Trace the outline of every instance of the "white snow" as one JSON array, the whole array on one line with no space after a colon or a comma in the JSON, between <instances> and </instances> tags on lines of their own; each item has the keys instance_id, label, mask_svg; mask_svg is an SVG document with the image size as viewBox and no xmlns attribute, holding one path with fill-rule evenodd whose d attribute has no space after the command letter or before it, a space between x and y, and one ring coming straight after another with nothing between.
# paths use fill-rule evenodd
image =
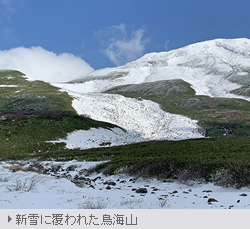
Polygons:
<instances>
[{"instance_id":1,"label":"white snow","mask_svg":"<svg viewBox=\"0 0 250 229\"><path fill-rule=\"evenodd\" d=\"M17 87L17 85L0 85L0 87Z\"/></svg>"},{"instance_id":2,"label":"white snow","mask_svg":"<svg viewBox=\"0 0 250 229\"><path fill-rule=\"evenodd\" d=\"M66 142L66 147L70 149L77 149L75 148L86 149L93 148L114 146L119 145L124 145L138 142L142 142L148 140L141 137L136 133L131 132L123 130L119 128L106 129L100 128L99 129L95 128L91 128L90 130L80 130L69 133L66 139L60 139L56 141L50 141L54 143L62 142Z\"/></svg>"},{"instance_id":3,"label":"white snow","mask_svg":"<svg viewBox=\"0 0 250 229\"><path fill-rule=\"evenodd\" d=\"M73 106L79 114L85 114L97 120L113 123L125 129L126 131L118 128L110 129L91 129L87 131L77 131L69 134L67 138L58 140L66 142L68 148L83 148L99 147L104 143L111 143L110 145L128 144L134 142L155 139L180 139L204 137L196 121L183 116L168 113L163 111L158 104L150 101L127 98L119 95L103 94L102 92L115 86L130 84L137 84L161 80L182 79L191 84L197 94L204 95L250 99L230 94L231 90L239 88L241 85L229 81L228 77L235 75L242 78L249 73L250 47L250 40L246 39L225 40L220 39L192 45L168 52L147 54L138 60L116 68L108 68L96 71L83 77L83 83L67 84L54 84L70 94L73 98ZM97 207L98 203L102 208L169 208L175 209L194 208L198 209L209 208L250 208L249 197L250 193L248 187L240 190L215 186L211 183L205 184L196 184L190 186L176 182L169 183L153 179L149 180L139 179L135 180L125 175L107 176L100 174L88 175L86 169L101 162L73 162L41 162L45 168L50 168L50 175L45 175L35 172L26 171L25 166L23 171L11 172L9 168L16 162L0 162L0 208L5 209L17 208L32 209L36 208L68 209ZM79 187L72 182L75 175L81 176L84 180L88 179L89 183ZM131 189L145 188L149 191L145 194L139 194ZM116 185L110 185L110 190L106 189L105 181L114 181ZM73 171L66 171L72 164L78 167ZM219 201L208 204L208 198L213 198ZM60 170L52 172L51 168L60 165ZM244 193L248 196L239 196Z\"/></svg>"},{"instance_id":4,"label":"white snow","mask_svg":"<svg viewBox=\"0 0 250 229\"><path fill-rule=\"evenodd\" d=\"M72 105L79 114L87 114L92 118L97 120L109 122L117 125L127 130L140 134L142 138L153 139L180 139L204 137L200 132L196 121L179 115L170 114L162 111L160 106L150 101L132 99L117 95L103 94L102 92L115 86L119 86L129 84L137 84L162 80L181 79L191 84L197 95L205 95L218 97L250 99L245 97L232 94L229 92L242 86L239 84L233 83L228 79L233 76L242 77L249 74L250 48L250 40L246 39L238 39L228 40L218 39L199 43L168 52L154 53L147 54L137 60L116 68L107 68L98 70L81 77L78 82L82 81L82 83L66 84L54 84L69 93L74 99Z\"/></svg>"},{"instance_id":5,"label":"white snow","mask_svg":"<svg viewBox=\"0 0 250 229\"><path fill-rule=\"evenodd\" d=\"M190 186L176 182L165 182L154 179L147 179L149 180L139 179L135 180L130 177L125 175L105 176L103 174L83 175L81 176L89 179L90 183L80 187L71 182L72 178L80 172L101 162L79 162L73 161L69 162L41 162L45 168L52 168L57 165L62 165L57 173L51 172L53 176L40 174L35 172L25 171L29 164L23 166L23 171L10 172L14 166L13 162L0 162L0 209L63 209L94 208L121 209L219 209L226 209L230 208L237 209L250 209L249 197L250 193L248 187L238 190L231 188L226 188L215 186L211 183L203 184L195 184ZM146 188L148 192L145 194L136 193L133 189ZM73 165L76 166L75 171L66 172L68 168ZM208 203L208 198L215 198L218 202ZM115 185L109 185L103 183L112 181L116 183ZM66 173L69 179L59 177ZM239 196L244 193L248 196ZM110 190L105 188L110 186ZM14 190L20 187L19 190Z\"/></svg>"},{"instance_id":6,"label":"white snow","mask_svg":"<svg viewBox=\"0 0 250 229\"><path fill-rule=\"evenodd\" d=\"M82 76L82 80L91 78L96 79L81 84L81 86L77 84L71 86L71 91L76 86L78 91L80 86L82 92L101 92L116 86L128 84L138 84L146 82L152 82L160 80L182 79L192 85L198 95L205 95L223 97L240 97L229 93L230 91L239 88L240 85L229 81L227 78L234 74L240 77L244 74L249 74L250 48L250 39L218 39L194 44L175 50L167 52L155 53L149 53L137 60L116 68L108 68L95 71L84 76ZM111 75L115 72L116 74L120 73L122 76L116 79L107 79L107 76Z\"/></svg>"},{"instance_id":7,"label":"white snow","mask_svg":"<svg viewBox=\"0 0 250 229\"><path fill-rule=\"evenodd\" d=\"M172 114L163 111L158 104L148 100L140 100L131 98L127 98L123 96L114 94L90 93L80 93L69 91L67 92L74 98L72 105L78 113L87 115L96 120L103 121L115 124L129 131L135 132L141 135L141 137L151 140L154 139L166 139L177 140L191 138L196 138L205 137L200 133L200 129L196 121L184 116Z\"/></svg>"}]
</instances>

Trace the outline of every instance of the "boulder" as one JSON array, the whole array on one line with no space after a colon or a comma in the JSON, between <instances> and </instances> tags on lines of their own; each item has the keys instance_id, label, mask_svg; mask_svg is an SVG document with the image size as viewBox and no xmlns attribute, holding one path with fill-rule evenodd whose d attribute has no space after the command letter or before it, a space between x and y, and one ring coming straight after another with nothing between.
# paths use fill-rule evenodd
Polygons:
<instances>
[{"instance_id":1,"label":"boulder","mask_svg":"<svg viewBox=\"0 0 250 229\"><path fill-rule=\"evenodd\" d=\"M104 182L105 185L109 185L114 186L116 185L116 183L112 181L108 181Z\"/></svg>"},{"instance_id":2,"label":"boulder","mask_svg":"<svg viewBox=\"0 0 250 229\"><path fill-rule=\"evenodd\" d=\"M209 204L213 202L217 202L219 201L213 198L209 198L207 202L208 202Z\"/></svg>"},{"instance_id":3,"label":"boulder","mask_svg":"<svg viewBox=\"0 0 250 229\"><path fill-rule=\"evenodd\" d=\"M136 191L136 193L147 193L148 192L146 188L138 188Z\"/></svg>"}]
</instances>

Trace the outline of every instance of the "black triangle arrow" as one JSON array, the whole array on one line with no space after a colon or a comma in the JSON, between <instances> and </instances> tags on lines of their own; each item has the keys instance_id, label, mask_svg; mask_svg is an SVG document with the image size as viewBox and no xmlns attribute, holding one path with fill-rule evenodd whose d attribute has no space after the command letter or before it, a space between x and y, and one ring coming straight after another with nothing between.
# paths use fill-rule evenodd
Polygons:
<instances>
[{"instance_id":1,"label":"black triangle arrow","mask_svg":"<svg viewBox=\"0 0 250 229\"><path fill-rule=\"evenodd\" d=\"M8 218L8 224L12 219L9 215Z\"/></svg>"}]
</instances>

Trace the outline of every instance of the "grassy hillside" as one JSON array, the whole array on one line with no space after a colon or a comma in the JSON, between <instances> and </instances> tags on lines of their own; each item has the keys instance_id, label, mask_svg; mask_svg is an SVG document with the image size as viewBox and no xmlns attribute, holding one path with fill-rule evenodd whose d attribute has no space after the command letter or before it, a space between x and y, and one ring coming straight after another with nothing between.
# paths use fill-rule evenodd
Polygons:
<instances>
[{"instance_id":1,"label":"grassy hillside","mask_svg":"<svg viewBox=\"0 0 250 229\"><path fill-rule=\"evenodd\" d=\"M41 159L49 160L53 159L58 160L70 160L74 158L78 160L101 161L108 161L92 169L88 172L102 172L108 175L122 172L137 177L144 177L146 178L153 177L161 179L179 180L181 182L187 183L191 181L213 181L218 185L238 187L250 186L250 139L246 137L239 137L237 138L220 138L198 139L178 141L155 141L129 145L104 148L89 149L84 151L76 150L65 152L60 152L56 155L41 155Z\"/></svg>"},{"instance_id":2,"label":"grassy hillside","mask_svg":"<svg viewBox=\"0 0 250 229\"><path fill-rule=\"evenodd\" d=\"M191 118L199 120L200 125L206 128L207 136L222 136L227 135L232 137L174 141L149 142L122 146L84 150L71 150L65 148L65 143L48 143L48 141L66 137L69 132L81 129L87 130L91 127L111 128L115 125L92 120L86 117L78 116L71 105L71 99L67 93L62 92L57 88L40 81L27 81L21 72L13 71L0 71L0 160L37 158L41 160L74 160L106 161L108 162L88 171L100 171L109 174L124 172L134 176L153 177L164 179L176 179L183 182L191 180L206 181L213 181L220 185L237 187L250 186L250 144L249 137L250 107L249 102L238 99L212 98L204 96L196 96L194 91L189 84L181 80L162 81L137 85L130 85L113 88L107 93L116 93L139 99L149 99L160 104L164 110L173 113L186 115Z\"/></svg>"},{"instance_id":3,"label":"grassy hillside","mask_svg":"<svg viewBox=\"0 0 250 229\"><path fill-rule=\"evenodd\" d=\"M160 104L163 110L171 113L184 115L199 121L199 124L206 129L206 136L216 137L217 136L250 136L250 102L241 99L225 98L219 98L204 96L197 96L189 84L182 80L168 80L164 81L160 81L140 84L138 85L128 85L115 87L105 92L110 93L116 93L128 97L151 100Z\"/></svg>"},{"instance_id":4,"label":"grassy hillside","mask_svg":"<svg viewBox=\"0 0 250 229\"><path fill-rule=\"evenodd\" d=\"M115 126L110 124L96 121L77 115L71 104L71 98L67 93L59 91L59 89L41 81L29 81L25 79L23 74L17 71L1 71L0 74L0 159L19 159L35 157L45 154L54 154L66 151L64 143L58 144L47 143L46 141L54 140L66 137L68 133L81 129L86 130L92 127L99 128L97 127L109 128Z\"/></svg>"},{"instance_id":5,"label":"grassy hillside","mask_svg":"<svg viewBox=\"0 0 250 229\"><path fill-rule=\"evenodd\" d=\"M72 99L68 95L67 93L59 91L59 88L54 87L49 84L42 81L28 81L25 77L23 73L16 71L0 71L0 110L19 111L46 111L50 110L57 111L63 111L71 113L76 114L74 109L72 108L71 103Z\"/></svg>"}]
</instances>

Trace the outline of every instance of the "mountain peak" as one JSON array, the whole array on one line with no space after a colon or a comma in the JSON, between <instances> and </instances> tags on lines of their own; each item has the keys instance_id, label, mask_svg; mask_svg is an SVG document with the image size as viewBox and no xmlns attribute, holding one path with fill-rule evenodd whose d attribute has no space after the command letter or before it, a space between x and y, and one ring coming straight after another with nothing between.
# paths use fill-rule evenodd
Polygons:
<instances>
[{"instance_id":1,"label":"mountain peak","mask_svg":"<svg viewBox=\"0 0 250 229\"><path fill-rule=\"evenodd\" d=\"M196 92L195 94L222 97L230 97L245 98L249 99L250 93L247 89L239 93L236 91L243 87L247 88L250 84L250 40L246 38L239 38L237 39L219 39L201 42L177 49L166 52L152 53L147 54L136 60L119 67L98 70L80 78L76 82L80 82L84 83L82 86L84 91L91 92L104 91L116 86L127 84L138 84L148 82L153 82L163 80L167 80L180 79L185 81L192 85Z\"/></svg>"}]
</instances>

